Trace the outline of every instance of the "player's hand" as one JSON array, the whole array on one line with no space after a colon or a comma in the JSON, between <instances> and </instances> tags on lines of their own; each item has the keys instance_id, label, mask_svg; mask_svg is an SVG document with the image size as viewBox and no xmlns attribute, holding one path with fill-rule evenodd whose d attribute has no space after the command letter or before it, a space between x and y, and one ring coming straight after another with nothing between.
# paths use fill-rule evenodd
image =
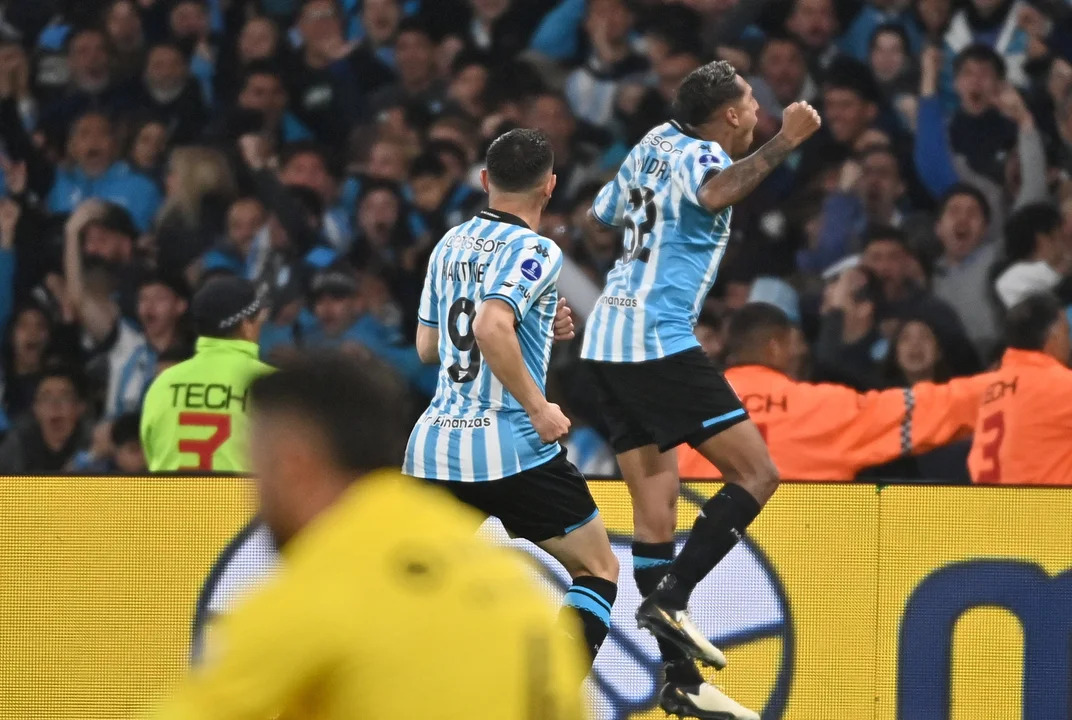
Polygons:
<instances>
[{"instance_id":1,"label":"player's hand","mask_svg":"<svg viewBox=\"0 0 1072 720\"><path fill-rule=\"evenodd\" d=\"M780 133L793 147L797 147L814 134L821 127L821 120L819 114L809 103L802 101L791 104L784 110L783 115L782 127Z\"/></svg>"},{"instance_id":2,"label":"player's hand","mask_svg":"<svg viewBox=\"0 0 1072 720\"><path fill-rule=\"evenodd\" d=\"M575 329L571 309L566 303L566 298L560 298L558 302L554 323L554 332L553 337L556 342L567 341L575 337Z\"/></svg>"},{"instance_id":3,"label":"player's hand","mask_svg":"<svg viewBox=\"0 0 1072 720\"><path fill-rule=\"evenodd\" d=\"M550 444L564 437L568 432L571 426L571 422L564 414L558 404L548 402L535 413L530 415L530 419L539 436L544 443Z\"/></svg>"}]
</instances>

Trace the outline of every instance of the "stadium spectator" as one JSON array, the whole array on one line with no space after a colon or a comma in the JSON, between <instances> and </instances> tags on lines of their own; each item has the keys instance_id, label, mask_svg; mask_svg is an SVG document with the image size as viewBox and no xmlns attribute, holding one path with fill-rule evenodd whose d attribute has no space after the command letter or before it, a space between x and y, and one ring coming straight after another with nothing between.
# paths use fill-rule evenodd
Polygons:
<instances>
[{"instance_id":1,"label":"stadium spectator","mask_svg":"<svg viewBox=\"0 0 1072 720\"><path fill-rule=\"evenodd\" d=\"M86 409L83 393L83 381L75 371L59 367L44 369L34 391L32 415L9 432L0 446L0 473L15 475L31 473L64 473L70 462L88 443L88 432L84 422Z\"/></svg>"},{"instance_id":2,"label":"stadium spectator","mask_svg":"<svg viewBox=\"0 0 1072 720\"><path fill-rule=\"evenodd\" d=\"M31 68L30 61L25 49L16 42L0 40L0 99L12 99L15 104L14 108L24 131L29 132L35 128L40 108L31 88Z\"/></svg>"},{"instance_id":3,"label":"stadium spectator","mask_svg":"<svg viewBox=\"0 0 1072 720\"><path fill-rule=\"evenodd\" d=\"M820 91L805 63L805 49L798 37L791 35L770 35L765 41L760 52L757 67L758 72L749 76L749 82L752 86L753 93L770 122L777 124L785 107L799 100L814 101Z\"/></svg>"},{"instance_id":4,"label":"stadium spectator","mask_svg":"<svg viewBox=\"0 0 1072 720\"><path fill-rule=\"evenodd\" d=\"M172 153L165 181L166 197L159 216L155 232L156 260L159 266L173 273L182 273L207 250L217 244L224 235L227 209L235 194L235 182L228 162L222 153L206 147L189 146L175 149Z\"/></svg>"},{"instance_id":5,"label":"stadium spectator","mask_svg":"<svg viewBox=\"0 0 1072 720\"><path fill-rule=\"evenodd\" d=\"M454 177L439 155L429 151L414 159L409 171L409 187L412 195L414 210L419 214L425 229L433 237L438 238L449 228L460 224L470 217L486 203L483 194L464 184Z\"/></svg>"},{"instance_id":6,"label":"stadium spectator","mask_svg":"<svg viewBox=\"0 0 1072 720\"><path fill-rule=\"evenodd\" d=\"M905 41L900 51L906 57L920 48L922 39L921 32L907 0L867 0L841 38L839 45L842 51L860 61L867 60L869 55L873 58L876 46L876 38L880 37L879 30L896 28Z\"/></svg>"},{"instance_id":7,"label":"stadium spectator","mask_svg":"<svg viewBox=\"0 0 1072 720\"><path fill-rule=\"evenodd\" d=\"M137 411L148 388L155 376L157 356L173 347L189 346L190 340L183 321L188 305L188 290L182 281L162 275L155 275L145 278L138 291L137 317L141 330L140 341L133 344L126 359L118 369L118 373L110 376L107 399L108 416L113 417L125 413Z\"/></svg>"},{"instance_id":8,"label":"stadium spectator","mask_svg":"<svg viewBox=\"0 0 1072 720\"><path fill-rule=\"evenodd\" d=\"M213 105L212 83L219 51L216 40L213 36L207 0L177 0L169 5L168 24L171 38L191 48L190 59L190 72L197 79L207 104Z\"/></svg>"},{"instance_id":9,"label":"stadium spectator","mask_svg":"<svg viewBox=\"0 0 1072 720\"><path fill-rule=\"evenodd\" d=\"M228 209L226 237L215 247L207 251L200 266L204 273L220 270L251 280L257 276L259 256L264 249L257 247L258 238L263 238L268 216L265 207L257 198L248 196L235 199Z\"/></svg>"},{"instance_id":10,"label":"stadium spectator","mask_svg":"<svg viewBox=\"0 0 1072 720\"><path fill-rule=\"evenodd\" d=\"M791 10L785 24L787 30L801 40L808 52L807 64L813 73L825 68L837 54L837 49L832 43L839 28L839 23L832 0L794 0Z\"/></svg>"},{"instance_id":11,"label":"stadium spectator","mask_svg":"<svg viewBox=\"0 0 1072 720\"><path fill-rule=\"evenodd\" d=\"M1024 65L1026 60L1028 36L1018 24L1018 12L1023 3L994 0L969 0L953 15L944 39L947 46L956 54L973 44L980 44L992 50L994 54L1002 58L1002 63L1008 67L1010 80L1018 86L1024 86L1027 81Z\"/></svg>"},{"instance_id":12,"label":"stadium spectator","mask_svg":"<svg viewBox=\"0 0 1072 720\"><path fill-rule=\"evenodd\" d=\"M790 373L800 363L799 350L793 341L791 320L777 308L762 302L746 305L730 320L727 343L730 366L725 375L765 438L776 466L785 478L800 480L853 480L862 469L906 455L927 451L965 434L972 426L981 390L988 381L985 376L966 379L945 385L917 384L910 388L860 393L838 384L813 384L796 381ZM694 449L680 448L679 470L682 478L719 478L718 470Z\"/></svg>"},{"instance_id":13,"label":"stadium spectator","mask_svg":"<svg viewBox=\"0 0 1072 720\"><path fill-rule=\"evenodd\" d=\"M882 310L882 288L879 279L868 270L853 266L842 270L831 279L824 291L819 334L815 347L815 380L842 383L859 390L873 389L881 385L878 363L885 354L887 344L880 334L879 321Z\"/></svg>"},{"instance_id":14,"label":"stadium spectator","mask_svg":"<svg viewBox=\"0 0 1072 720\"><path fill-rule=\"evenodd\" d=\"M207 122L207 116L201 89L195 80L190 75L187 59L180 47L174 43L159 43L148 49L140 86L135 96L139 107L164 121L169 142L179 145L187 144L199 138Z\"/></svg>"},{"instance_id":15,"label":"stadium spectator","mask_svg":"<svg viewBox=\"0 0 1072 720\"><path fill-rule=\"evenodd\" d=\"M103 24L113 56L112 63L118 78L122 81L129 81L139 77L145 58L145 33L144 24L137 3L132 0L111 0L103 13Z\"/></svg>"},{"instance_id":16,"label":"stadium spectator","mask_svg":"<svg viewBox=\"0 0 1072 720\"><path fill-rule=\"evenodd\" d=\"M92 110L78 118L72 126L67 149L67 164L56 169L55 178L48 196L48 210L58 214L70 213L85 199L98 198L121 205L129 212L139 230L148 229L161 201L160 193L150 180L135 172L125 163L118 159L117 145L112 123L106 115Z\"/></svg>"},{"instance_id":17,"label":"stadium spectator","mask_svg":"<svg viewBox=\"0 0 1072 720\"><path fill-rule=\"evenodd\" d=\"M1072 371L1068 367L1071 341L1068 318L1061 304L1052 295L1032 295L1009 310L1006 322L1006 349L992 383L987 386L979 410L968 464L973 482L981 484L1043 485L1072 485L1072 445L1068 441L1072 426Z\"/></svg>"},{"instance_id":18,"label":"stadium spectator","mask_svg":"<svg viewBox=\"0 0 1072 720\"><path fill-rule=\"evenodd\" d=\"M605 125L613 119L618 90L622 83L637 79L648 70L647 60L632 48L630 43L635 17L625 0L593 0L588 3L585 29L591 40L592 50L585 64L571 73L566 80L565 92L576 118L595 125Z\"/></svg>"},{"instance_id":19,"label":"stadium spectator","mask_svg":"<svg viewBox=\"0 0 1072 720\"><path fill-rule=\"evenodd\" d=\"M985 241L990 221L990 208L983 194L972 186L960 184L949 189L943 199L938 212L935 230L943 251L936 264L934 279L934 294L953 308L962 322L969 337L985 356L997 337L997 320L995 304L990 288L990 278L999 249L998 243Z\"/></svg>"},{"instance_id":20,"label":"stadium spectator","mask_svg":"<svg viewBox=\"0 0 1072 720\"><path fill-rule=\"evenodd\" d=\"M446 95L446 87L438 77L435 54L436 47L429 28L419 21L408 19L399 24L395 46L395 63L397 74L397 82L386 84L370 99L374 110L380 112L399 107L420 108L433 115L442 111Z\"/></svg>"},{"instance_id":21,"label":"stadium spectator","mask_svg":"<svg viewBox=\"0 0 1072 720\"><path fill-rule=\"evenodd\" d=\"M272 147L279 147L286 143L312 139L312 131L288 109L290 100L280 71L269 61L259 60L248 63L237 94L237 112L219 118L220 122L217 133L228 139L235 139L247 133L260 133L269 139Z\"/></svg>"},{"instance_id":22,"label":"stadium spectator","mask_svg":"<svg viewBox=\"0 0 1072 720\"><path fill-rule=\"evenodd\" d=\"M1072 269L1072 250L1062 233L1063 221L1060 212L1050 204L1036 204L1023 207L1011 216L1005 225L1005 260L1011 264L997 277L995 289L1005 308L1010 308L1034 293L1054 291Z\"/></svg>"},{"instance_id":23,"label":"stadium spectator","mask_svg":"<svg viewBox=\"0 0 1072 720\"><path fill-rule=\"evenodd\" d=\"M297 115L313 132L320 142L337 146L346 142L350 128L365 117L367 96L389 83L394 74L366 49L356 48L345 42L339 6L334 0L306 0L302 4L297 24L302 43L300 58L290 81L290 93Z\"/></svg>"},{"instance_id":24,"label":"stadium spectator","mask_svg":"<svg viewBox=\"0 0 1072 720\"><path fill-rule=\"evenodd\" d=\"M168 127L162 119L148 114L134 123L125 157L127 164L135 171L154 181L159 188L163 188L164 172L164 163L167 158L168 136Z\"/></svg>"},{"instance_id":25,"label":"stadium spectator","mask_svg":"<svg viewBox=\"0 0 1072 720\"><path fill-rule=\"evenodd\" d=\"M144 474L147 470L144 453L139 436L139 416L135 413L127 413L116 418L114 422L101 424L95 429L92 446L88 449L77 454L72 463L72 471L81 473L101 475L135 475Z\"/></svg>"},{"instance_id":26,"label":"stadium spectator","mask_svg":"<svg viewBox=\"0 0 1072 720\"><path fill-rule=\"evenodd\" d=\"M53 331L51 320L43 307L28 303L13 310L3 332L3 343L0 347L0 367L3 371L2 407L0 407L8 422L17 422L32 409L34 393L49 355Z\"/></svg>"},{"instance_id":27,"label":"stadium spectator","mask_svg":"<svg viewBox=\"0 0 1072 720\"><path fill-rule=\"evenodd\" d=\"M66 48L68 79L66 86L57 97L41 109L40 127L51 142L61 147L76 119L90 110L101 112L116 112L128 109L131 103L130 87L112 80L112 66L107 37L102 30L87 27L72 31L66 38Z\"/></svg>"},{"instance_id":28,"label":"stadium spectator","mask_svg":"<svg viewBox=\"0 0 1072 720\"><path fill-rule=\"evenodd\" d=\"M317 193L324 208L322 224L324 239L333 247L341 251L347 250L352 240L352 208L346 208L339 189L339 178L336 171L337 163L333 162L323 146L308 141L285 145L280 155L279 179L286 186L307 188Z\"/></svg>"}]
</instances>

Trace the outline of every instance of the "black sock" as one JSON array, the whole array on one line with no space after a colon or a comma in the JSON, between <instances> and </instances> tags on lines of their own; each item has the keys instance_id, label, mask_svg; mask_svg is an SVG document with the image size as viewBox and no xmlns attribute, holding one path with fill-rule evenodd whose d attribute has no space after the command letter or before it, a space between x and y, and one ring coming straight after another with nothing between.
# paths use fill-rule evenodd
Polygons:
<instances>
[{"instance_id":1,"label":"black sock","mask_svg":"<svg viewBox=\"0 0 1072 720\"><path fill-rule=\"evenodd\" d=\"M632 546L634 579L642 597L646 597L654 592L673 560L675 552L675 542L655 543L648 543L633 541ZM694 664L677 645L665 639L656 637L665 668L666 680L675 684L692 685L704 682Z\"/></svg>"},{"instance_id":2,"label":"black sock","mask_svg":"<svg viewBox=\"0 0 1072 720\"><path fill-rule=\"evenodd\" d=\"M713 497L705 503L680 554L668 570L667 576L660 584L658 591L661 599L672 608L684 609L695 586L723 559L742 537L745 530L758 514L761 508L755 498L741 486L728 483Z\"/></svg>"},{"instance_id":3,"label":"black sock","mask_svg":"<svg viewBox=\"0 0 1072 720\"><path fill-rule=\"evenodd\" d=\"M586 646L592 662L609 631L611 610L617 593L616 582L592 576L582 576L575 579L565 595L563 611L568 607L577 612L582 622Z\"/></svg>"}]
</instances>

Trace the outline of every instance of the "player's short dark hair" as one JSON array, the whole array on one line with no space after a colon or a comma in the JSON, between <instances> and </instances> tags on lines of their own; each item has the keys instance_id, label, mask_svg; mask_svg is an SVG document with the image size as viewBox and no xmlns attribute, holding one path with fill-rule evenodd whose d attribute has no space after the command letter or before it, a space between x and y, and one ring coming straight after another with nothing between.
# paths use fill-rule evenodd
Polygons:
<instances>
[{"instance_id":1,"label":"player's short dark hair","mask_svg":"<svg viewBox=\"0 0 1072 720\"><path fill-rule=\"evenodd\" d=\"M757 343L766 342L772 335L788 332L794 325L786 313L774 305L762 302L752 302L743 306L731 316L728 325L726 349L729 357L736 357L754 348Z\"/></svg>"},{"instance_id":2,"label":"player's short dark hair","mask_svg":"<svg viewBox=\"0 0 1072 720\"><path fill-rule=\"evenodd\" d=\"M1012 307L1007 313L1005 324L1006 343L1009 348L1028 350L1041 350L1045 345L1051 331L1064 309L1059 300L1051 293L1039 293L1028 297Z\"/></svg>"},{"instance_id":3,"label":"player's short dark hair","mask_svg":"<svg viewBox=\"0 0 1072 720\"><path fill-rule=\"evenodd\" d=\"M948 188L939 201L938 211L937 216L940 217L944 213L949 202L955 197L964 195L969 196L976 200L980 206L987 224L991 219L991 210L989 202L983 192L973 185L968 183L958 182Z\"/></svg>"},{"instance_id":4,"label":"player's short dark hair","mask_svg":"<svg viewBox=\"0 0 1072 720\"><path fill-rule=\"evenodd\" d=\"M326 447L332 462L342 469L357 475L381 468L398 466L408 435L406 394L396 375L379 361L358 359L337 353L306 355L284 365L276 372L259 377L251 386L251 402L254 413L283 413L296 416L313 426Z\"/></svg>"},{"instance_id":5,"label":"player's short dark hair","mask_svg":"<svg viewBox=\"0 0 1072 720\"><path fill-rule=\"evenodd\" d=\"M686 125L697 126L707 122L711 114L726 104L743 97L744 91L736 81L737 71L728 61L720 60L705 64L689 73L682 82L675 96L672 112L675 119Z\"/></svg>"},{"instance_id":6,"label":"player's short dark hair","mask_svg":"<svg viewBox=\"0 0 1072 720\"><path fill-rule=\"evenodd\" d=\"M959 74L965 63L970 61L986 63L991 66L999 80L1006 80L1006 64L1003 58L990 46L980 43L974 43L967 47L955 56L953 63L954 75Z\"/></svg>"},{"instance_id":7,"label":"player's short dark hair","mask_svg":"<svg viewBox=\"0 0 1072 720\"><path fill-rule=\"evenodd\" d=\"M1027 259L1035 252L1038 235L1051 233L1061 227L1063 221L1060 212L1052 204L1041 202L1024 206L1011 215L1004 226L1006 259L1013 262Z\"/></svg>"},{"instance_id":8,"label":"player's short dark hair","mask_svg":"<svg viewBox=\"0 0 1072 720\"><path fill-rule=\"evenodd\" d=\"M490 182L495 188L505 192L524 192L532 189L540 183L546 174L552 170L554 163L554 153L546 134L539 130L520 128L505 133L492 142L487 152L486 164Z\"/></svg>"}]
</instances>

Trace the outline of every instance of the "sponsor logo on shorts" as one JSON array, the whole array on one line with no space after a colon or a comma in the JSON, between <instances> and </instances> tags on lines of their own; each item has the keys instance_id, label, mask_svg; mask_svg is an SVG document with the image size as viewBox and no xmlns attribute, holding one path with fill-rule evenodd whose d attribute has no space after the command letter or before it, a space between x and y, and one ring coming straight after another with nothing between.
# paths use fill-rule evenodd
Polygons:
<instances>
[{"instance_id":1,"label":"sponsor logo on shorts","mask_svg":"<svg viewBox=\"0 0 1072 720\"><path fill-rule=\"evenodd\" d=\"M629 308L637 308L638 306L637 298L616 296L601 296L598 303L612 307Z\"/></svg>"},{"instance_id":2,"label":"sponsor logo on shorts","mask_svg":"<svg viewBox=\"0 0 1072 720\"><path fill-rule=\"evenodd\" d=\"M487 417L471 418L453 418L442 416L436 416L431 419L431 426L447 429L471 429L486 428L491 426L491 419Z\"/></svg>"}]
</instances>

